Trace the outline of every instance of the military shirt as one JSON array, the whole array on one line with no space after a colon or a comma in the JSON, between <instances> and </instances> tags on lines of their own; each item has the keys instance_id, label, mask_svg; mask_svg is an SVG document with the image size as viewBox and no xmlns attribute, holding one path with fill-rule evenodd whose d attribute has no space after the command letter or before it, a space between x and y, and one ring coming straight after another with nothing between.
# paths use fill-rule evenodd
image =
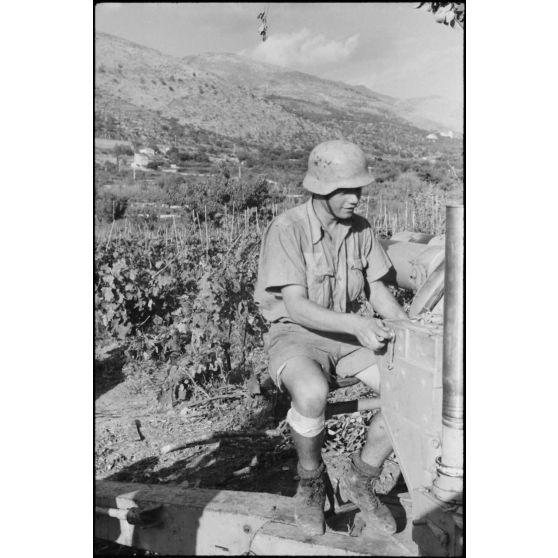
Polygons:
<instances>
[{"instance_id":1,"label":"military shirt","mask_svg":"<svg viewBox=\"0 0 558 558\"><path fill-rule=\"evenodd\" d=\"M373 232L367 220L355 214L349 222L339 221L334 238L330 238L317 217L311 200L287 211L275 218L267 228L262 238L257 281L254 298L264 318L271 322L291 322L280 289L287 285L296 284L306 288L310 300L326 308L339 312L351 312L356 308L355 301L362 295L369 296L369 284L384 276L391 267L391 262Z\"/></svg>"}]
</instances>

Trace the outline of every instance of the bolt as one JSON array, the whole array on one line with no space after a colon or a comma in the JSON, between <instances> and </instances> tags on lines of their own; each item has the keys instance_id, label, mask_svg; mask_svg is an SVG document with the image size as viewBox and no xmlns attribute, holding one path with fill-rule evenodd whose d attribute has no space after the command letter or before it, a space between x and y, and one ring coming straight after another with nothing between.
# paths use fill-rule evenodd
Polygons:
<instances>
[{"instance_id":1,"label":"bolt","mask_svg":"<svg viewBox=\"0 0 558 558\"><path fill-rule=\"evenodd\" d=\"M246 533L250 533L251 531L251 527L248 525L244 525L243 527L243 531Z\"/></svg>"}]
</instances>

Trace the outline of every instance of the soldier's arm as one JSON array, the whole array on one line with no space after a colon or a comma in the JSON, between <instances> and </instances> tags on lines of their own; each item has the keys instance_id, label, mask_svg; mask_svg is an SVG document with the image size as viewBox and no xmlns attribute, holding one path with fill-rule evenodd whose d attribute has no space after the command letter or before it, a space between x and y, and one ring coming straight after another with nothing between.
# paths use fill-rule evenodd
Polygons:
<instances>
[{"instance_id":1,"label":"soldier's arm","mask_svg":"<svg viewBox=\"0 0 558 558\"><path fill-rule=\"evenodd\" d=\"M306 288L300 285L286 285L281 290L284 302L290 317L294 322L308 328L326 332L352 334L364 346L374 350L380 349L384 344L385 340L390 338L390 331L382 325L380 320L363 317L355 314L336 312L323 307L309 300Z\"/></svg>"},{"instance_id":2,"label":"soldier's arm","mask_svg":"<svg viewBox=\"0 0 558 558\"><path fill-rule=\"evenodd\" d=\"M390 319L399 319L403 320L408 319L408 317L401 306L397 302L395 298L385 284L380 280L370 282L370 295L369 300L373 307L383 318Z\"/></svg>"}]
</instances>

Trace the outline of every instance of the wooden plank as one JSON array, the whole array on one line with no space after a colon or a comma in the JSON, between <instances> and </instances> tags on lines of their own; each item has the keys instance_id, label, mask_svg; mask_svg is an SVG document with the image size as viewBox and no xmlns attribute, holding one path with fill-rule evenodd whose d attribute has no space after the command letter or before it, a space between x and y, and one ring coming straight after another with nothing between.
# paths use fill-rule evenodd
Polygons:
<instances>
[{"instance_id":1,"label":"wooden plank","mask_svg":"<svg viewBox=\"0 0 558 558\"><path fill-rule=\"evenodd\" d=\"M328 527L328 532L321 537L307 538L294 524L292 498L273 494L240 492L223 490L196 489L167 485L150 485L135 483L122 483L111 481L96 481L96 506L103 508L129 509L137 506L141 508L160 505L161 509L158 524L149 526L131 525L125 520L100 514L95 516L95 536L127 545L167 555L238 555L249 552L268 555L291 555L392 556L411 555L406 547L390 536L381 533L354 538Z\"/></svg>"},{"instance_id":2,"label":"wooden plank","mask_svg":"<svg viewBox=\"0 0 558 558\"><path fill-rule=\"evenodd\" d=\"M292 499L284 496L261 493L206 489L198 489L172 485L132 483L104 481L96 481L96 505L108 507L134 507L139 500L144 503L178 505L185 505L202 510L207 508L218 511L229 511L233 502L235 507L235 513L249 515L258 515L271 518L276 517L279 512L291 510L292 506Z\"/></svg>"},{"instance_id":3,"label":"wooden plank","mask_svg":"<svg viewBox=\"0 0 558 558\"><path fill-rule=\"evenodd\" d=\"M96 505L124 509L162 504L160 526L146 527L129 525L127 521L100 515L96 516L95 535L124 545L137 547L163 554L188 555L237 555L249 551L251 540L257 530L271 518L287 515L292 505L291 498L267 494L234 492L222 490L196 489L165 485L150 485L135 483L122 483L111 481L96 481Z\"/></svg>"},{"instance_id":4,"label":"wooden plank","mask_svg":"<svg viewBox=\"0 0 558 558\"><path fill-rule=\"evenodd\" d=\"M347 534L340 534L329 531L322 536L312 537L305 536L296 526L275 521L270 521L259 530L252 541L251 550L255 555L316 556L322 555L333 556L412 556L407 548L388 535L380 533L364 534L358 537L351 537Z\"/></svg>"}]
</instances>

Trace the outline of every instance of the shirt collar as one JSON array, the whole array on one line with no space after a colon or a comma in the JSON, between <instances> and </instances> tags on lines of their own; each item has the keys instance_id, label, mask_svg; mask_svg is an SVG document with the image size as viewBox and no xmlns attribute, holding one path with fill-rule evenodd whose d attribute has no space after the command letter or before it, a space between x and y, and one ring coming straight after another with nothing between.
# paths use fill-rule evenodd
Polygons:
<instances>
[{"instance_id":1,"label":"shirt collar","mask_svg":"<svg viewBox=\"0 0 558 558\"><path fill-rule=\"evenodd\" d=\"M312 243L315 244L320 241L323 235L323 227L315 212L312 202L312 198L310 198L306 204L307 208L307 213L309 221ZM344 237L346 237L352 229L352 219L349 224L341 223L338 223L345 229L344 233Z\"/></svg>"},{"instance_id":2,"label":"shirt collar","mask_svg":"<svg viewBox=\"0 0 558 558\"><path fill-rule=\"evenodd\" d=\"M307 214L309 222L311 235L312 243L315 244L321 240L323 233L323 229L321 223L318 218L313 207L312 200L311 196L306 205L307 207Z\"/></svg>"}]
</instances>

